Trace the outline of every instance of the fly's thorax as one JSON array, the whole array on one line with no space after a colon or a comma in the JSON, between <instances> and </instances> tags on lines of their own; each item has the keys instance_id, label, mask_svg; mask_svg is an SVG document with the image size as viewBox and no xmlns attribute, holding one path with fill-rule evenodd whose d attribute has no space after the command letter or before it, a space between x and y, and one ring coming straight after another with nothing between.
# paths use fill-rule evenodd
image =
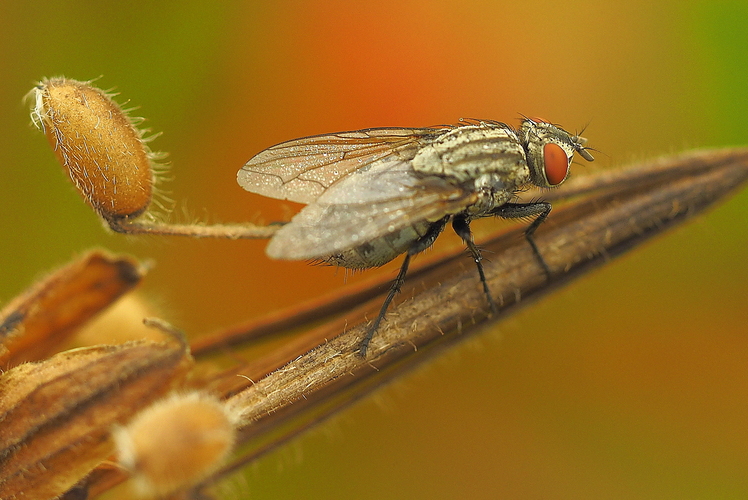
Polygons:
<instances>
[{"instance_id":1,"label":"fly's thorax","mask_svg":"<svg viewBox=\"0 0 748 500\"><path fill-rule=\"evenodd\" d=\"M484 174L497 174L505 176L513 176L515 171L526 166L525 151L515 131L507 125L491 122L481 122L454 128L437 137L433 142L421 148L412 160L413 169L421 174L452 178L461 184L475 179Z\"/></svg>"},{"instance_id":2,"label":"fly's thorax","mask_svg":"<svg viewBox=\"0 0 748 500\"><path fill-rule=\"evenodd\" d=\"M319 260L326 263L352 269L363 269L381 266L389 262L406 251L418 240L425 236L434 223L423 221L400 230L395 231L352 248L340 252Z\"/></svg>"}]
</instances>

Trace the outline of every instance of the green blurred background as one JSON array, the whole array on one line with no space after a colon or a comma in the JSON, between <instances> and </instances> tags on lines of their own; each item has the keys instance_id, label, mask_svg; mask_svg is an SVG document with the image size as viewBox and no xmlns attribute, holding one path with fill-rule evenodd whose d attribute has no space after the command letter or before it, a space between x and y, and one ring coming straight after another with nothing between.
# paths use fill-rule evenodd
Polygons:
<instances>
[{"instance_id":1,"label":"green blurred background","mask_svg":"<svg viewBox=\"0 0 748 500\"><path fill-rule=\"evenodd\" d=\"M515 122L520 113L541 116L575 130L589 124L585 135L599 152L595 165L576 165L577 174L696 147L744 145L748 142L748 3L744 1L518 2L484 0L227 2L4 1L0 6L0 187L0 304L7 301L47 271L94 245L156 260L143 290L170 321L195 334L260 315L381 272L394 277L395 266L347 277L333 268L267 260L263 241L202 241L109 235L69 184L41 133L32 129L22 97L41 77L62 75L83 80L102 76L97 86L115 89L161 136L151 146L169 153L171 181L163 186L178 201L177 217L224 221L277 220L296 208L246 193L235 183L235 173L251 155L275 143L305 135L378 126L425 126L473 116ZM748 487L748 190L744 189L715 210L621 258L462 345L249 468L222 488L226 498L747 498ZM460 245L454 236L443 236L434 251Z\"/></svg>"}]
</instances>

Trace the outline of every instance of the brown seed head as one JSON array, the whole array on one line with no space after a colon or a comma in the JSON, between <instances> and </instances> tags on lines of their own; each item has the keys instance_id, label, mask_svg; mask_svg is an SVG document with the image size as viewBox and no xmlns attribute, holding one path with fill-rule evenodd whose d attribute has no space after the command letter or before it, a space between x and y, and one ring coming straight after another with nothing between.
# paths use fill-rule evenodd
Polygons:
<instances>
[{"instance_id":1,"label":"brown seed head","mask_svg":"<svg viewBox=\"0 0 748 500\"><path fill-rule=\"evenodd\" d=\"M114 220L137 217L147 209L151 201L153 186L152 153L144 142L141 131L136 128L129 117L105 92L86 83L63 78L43 79L33 91L35 97L32 112L32 118L35 124L43 129L59 160L76 186L91 206L105 219Z\"/></svg>"}]
</instances>

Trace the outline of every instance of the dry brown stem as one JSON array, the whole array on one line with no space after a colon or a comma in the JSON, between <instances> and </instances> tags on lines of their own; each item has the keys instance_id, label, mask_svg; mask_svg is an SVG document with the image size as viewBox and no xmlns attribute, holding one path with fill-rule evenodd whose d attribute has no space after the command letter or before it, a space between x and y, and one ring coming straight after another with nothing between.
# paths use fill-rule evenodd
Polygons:
<instances>
[{"instance_id":1,"label":"dry brown stem","mask_svg":"<svg viewBox=\"0 0 748 500\"><path fill-rule=\"evenodd\" d=\"M367 359L357 353L368 321L379 308L385 287L382 279L253 322L225 329L195 342L195 350L201 358L234 347L256 336L298 328L328 316L332 319L302 334L261 358L232 368L210 381L196 379L193 384L223 388L229 412L240 417L244 441L251 440L255 447L214 479L279 445L432 354L612 258L715 204L748 178L748 148L692 152L643 163L633 168L572 179L560 190L548 193L549 200L562 192L579 198L555 212L536 234L536 242L554 276L549 281L517 227L483 243L487 281L500 306L498 314L491 317L473 265L461 250L412 271L400 296L371 343ZM182 348L151 343L138 343L126 348L97 347L92 350L63 353L36 365L24 365L0 378L0 400L3 412L0 498L18 491L37 492L40 499L62 490L111 451L108 431L112 423L127 420L134 411L164 392L178 380L189 364ZM31 318L29 311L55 318L69 304L67 300L40 300L55 279L47 280L6 308L3 323L6 332L16 327L16 317ZM127 477L122 470L103 463L91 474L83 487L92 497ZM90 313L73 315L82 319L102 308L118 295L96 302ZM65 324L54 320L48 330L65 329ZM51 417L35 409L42 403ZM77 363L90 355L92 363Z\"/></svg>"},{"instance_id":2,"label":"dry brown stem","mask_svg":"<svg viewBox=\"0 0 748 500\"><path fill-rule=\"evenodd\" d=\"M554 213L537 234L536 241L554 275L551 281L547 280L528 246L520 236L520 229L497 237L482 245L491 260L484 265L491 292L501 301L499 316L491 318L474 269L462 256L449 256L437 265L410 276L408 289L403 291L404 300L390 311L386 320L372 342L366 360L356 353L366 327L365 322L342 333L339 326L319 329L316 337L326 339L320 345L259 380L248 374L255 382L229 399L228 403L241 413L250 434L253 424L266 431L275 419L282 421L290 412L281 412L294 402L299 411L406 359L419 360L419 349L430 344L455 342L465 334L501 317L516 307L542 295L670 227L704 210L733 190L748 178L748 149L697 151L644 163L633 168L568 183L577 192L601 191Z\"/></svg>"}]
</instances>

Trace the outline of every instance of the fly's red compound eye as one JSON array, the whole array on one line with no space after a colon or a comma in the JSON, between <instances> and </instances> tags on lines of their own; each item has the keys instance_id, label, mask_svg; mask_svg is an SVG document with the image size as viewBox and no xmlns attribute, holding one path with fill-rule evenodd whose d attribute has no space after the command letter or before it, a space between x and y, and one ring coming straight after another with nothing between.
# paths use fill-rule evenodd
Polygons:
<instances>
[{"instance_id":1,"label":"fly's red compound eye","mask_svg":"<svg viewBox=\"0 0 748 500\"><path fill-rule=\"evenodd\" d=\"M551 123L547 120L543 118L535 116L531 117L530 116L530 120L534 121L532 122L549 124Z\"/></svg>"},{"instance_id":2,"label":"fly's red compound eye","mask_svg":"<svg viewBox=\"0 0 748 500\"><path fill-rule=\"evenodd\" d=\"M546 143L543 149L543 158L545 175L549 185L554 186L560 184L567 176L569 168L569 161L565 151L557 144L552 143Z\"/></svg>"}]
</instances>

